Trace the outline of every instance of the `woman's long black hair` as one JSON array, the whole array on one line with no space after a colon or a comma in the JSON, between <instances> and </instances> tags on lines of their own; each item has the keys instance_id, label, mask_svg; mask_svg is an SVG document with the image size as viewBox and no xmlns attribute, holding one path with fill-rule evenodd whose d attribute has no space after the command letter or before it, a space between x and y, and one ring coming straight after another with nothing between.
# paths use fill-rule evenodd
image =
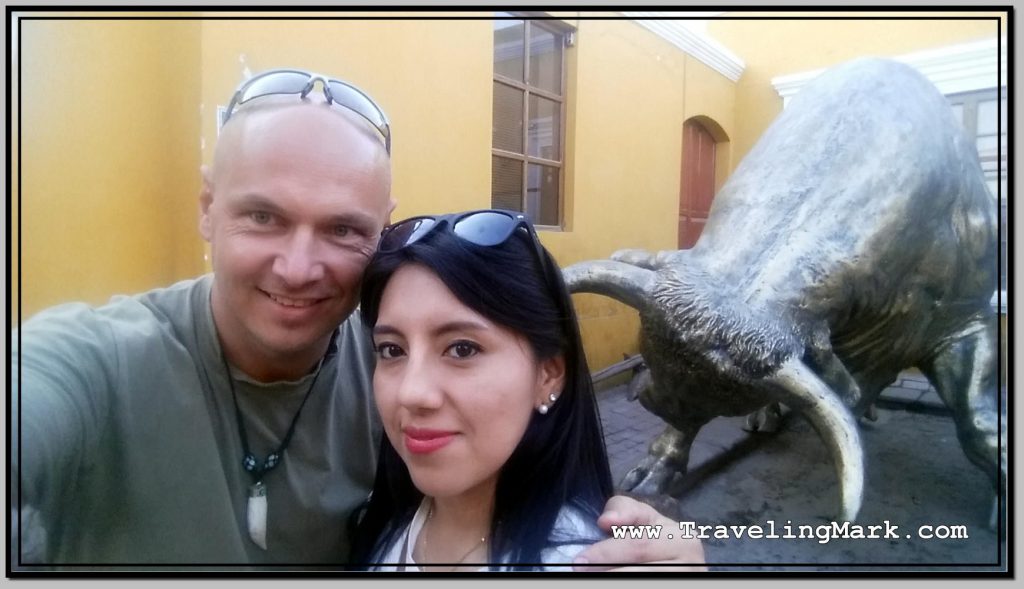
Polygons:
<instances>
[{"instance_id":1,"label":"woman's long black hair","mask_svg":"<svg viewBox=\"0 0 1024 589\"><path fill-rule=\"evenodd\" d=\"M374 254L364 276L361 299L362 320L370 330L377 322L380 302L390 277L404 264L417 263L431 269L462 303L490 320L523 335L540 361L563 353L566 365L565 388L545 416L534 411L523 437L498 475L488 560L516 565L540 565L542 550L552 544L550 536L559 511L569 503L595 522L613 489L594 390L570 296L556 262L542 246L535 249L532 235L523 228L498 246L478 246L454 235L446 228L436 228L420 240L394 252ZM375 552L391 544L410 522L424 495L414 486L406 466L387 438L383 436L374 490L360 517L354 536L353 563L370 564Z\"/></svg>"}]
</instances>

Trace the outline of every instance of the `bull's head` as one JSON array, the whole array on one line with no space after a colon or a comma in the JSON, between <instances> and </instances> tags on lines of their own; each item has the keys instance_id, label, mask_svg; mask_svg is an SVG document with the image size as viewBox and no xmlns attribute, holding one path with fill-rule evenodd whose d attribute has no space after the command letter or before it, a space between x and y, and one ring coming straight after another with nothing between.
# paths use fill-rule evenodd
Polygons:
<instances>
[{"instance_id":1,"label":"bull's head","mask_svg":"<svg viewBox=\"0 0 1024 589\"><path fill-rule=\"evenodd\" d=\"M840 517L848 522L854 520L861 505L864 477L862 453L855 419L842 401L802 359L803 350L779 317L738 317L734 309L715 309L708 285L695 285L693 279L684 279L666 263L659 271L613 260L583 262L566 268L564 274L570 291L602 294L636 308L641 316L645 359L659 388L666 391L674 387L688 387L688 395L700 394L713 397L719 389L712 384L717 382L727 387L763 391L765 397L747 411L773 401L781 402L806 415L830 450L839 478L842 507ZM700 416L704 423L714 417L729 414L723 406L723 412ZM715 400L709 397L699 404L705 408L714 406ZM659 375L674 382L657 382Z\"/></svg>"}]
</instances>

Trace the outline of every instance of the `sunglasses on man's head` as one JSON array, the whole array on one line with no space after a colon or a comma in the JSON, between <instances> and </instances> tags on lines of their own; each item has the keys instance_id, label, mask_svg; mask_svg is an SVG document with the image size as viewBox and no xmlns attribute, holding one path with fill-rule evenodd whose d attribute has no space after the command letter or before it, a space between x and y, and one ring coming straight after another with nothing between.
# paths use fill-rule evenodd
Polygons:
<instances>
[{"instance_id":1,"label":"sunglasses on man's head","mask_svg":"<svg viewBox=\"0 0 1024 589\"><path fill-rule=\"evenodd\" d=\"M221 127L226 123L239 106L253 99L274 95L298 94L303 99L314 89L315 82L319 80L328 103L338 105L356 113L372 124L383 137L387 153L390 154L391 140L390 126L385 114L369 96L354 86L345 82L302 70L278 69L261 73L240 85L231 100L222 118Z\"/></svg>"}]
</instances>

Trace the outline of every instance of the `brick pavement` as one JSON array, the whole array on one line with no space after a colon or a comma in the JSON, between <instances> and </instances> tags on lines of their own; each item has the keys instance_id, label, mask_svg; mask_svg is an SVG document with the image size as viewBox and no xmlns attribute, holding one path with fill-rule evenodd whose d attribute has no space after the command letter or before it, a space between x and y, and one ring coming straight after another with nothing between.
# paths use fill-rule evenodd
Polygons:
<instances>
[{"instance_id":1,"label":"brick pavement","mask_svg":"<svg viewBox=\"0 0 1024 589\"><path fill-rule=\"evenodd\" d=\"M624 475L645 457L649 444L666 428L663 421L643 408L638 401L628 401L625 384L598 392L598 401L613 480L617 486ZM723 417L712 420L701 430L692 448L688 470L692 472L731 449L753 449L757 444L759 436L751 436L741 428L746 417ZM919 372L911 370L903 373L880 396L878 405L884 407L900 407L909 410L944 414L949 412L935 391Z\"/></svg>"},{"instance_id":2,"label":"brick pavement","mask_svg":"<svg viewBox=\"0 0 1024 589\"><path fill-rule=\"evenodd\" d=\"M865 452L865 492L858 521L868 526L890 520L906 531L917 530L919 525L962 525L971 532L968 538L926 541L908 536L895 540L834 539L825 546L814 539L704 539L705 554L713 570L797 570L851 570L847 563L875 567L877 571L1004 570L1007 557L1005 535L1002 541L987 527L992 491L984 474L968 462L960 448L949 412L919 374L903 374L879 397L877 422L861 422L861 442ZM789 413L777 435L748 434L742 428L745 417L719 417L703 427L694 444L682 493L674 499L663 495L645 499L673 519L711 525L764 525L767 521L817 525L832 519L839 501L835 476L827 450L806 420ZM623 476L646 456L648 444L665 429L661 420L626 398L625 384L597 393L613 479L617 487Z\"/></svg>"}]
</instances>

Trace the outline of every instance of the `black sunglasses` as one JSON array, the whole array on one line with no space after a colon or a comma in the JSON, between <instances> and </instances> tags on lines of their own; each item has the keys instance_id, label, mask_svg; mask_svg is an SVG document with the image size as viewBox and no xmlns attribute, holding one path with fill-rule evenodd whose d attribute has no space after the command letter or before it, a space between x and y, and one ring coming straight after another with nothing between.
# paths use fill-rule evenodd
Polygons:
<instances>
[{"instance_id":1,"label":"black sunglasses","mask_svg":"<svg viewBox=\"0 0 1024 589\"><path fill-rule=\"evenodd\" d=\"M320 81L328 103L338 105L352 111L361 116L374 126L383 137L387 153L390 154L391 140L390 126L387 117L377 104L365 93L349 83L302 70L282 69L275 69L260 74L246 81L238 87L222 117L221 126L226 123L239 106L251 100L270 95L297 94L303 99L313 90L316 81Z\"/></svg>"},{"instance_id":2,"label":"black sunglasses","mask_svg":"<svg viewBox=\"0 0 1024 589\"><path fill-rule=\"evenodd\" d=\"M504 243L520 228L525 228L542 262L546 259L542 254L540 242L533 225L523 213L498 209L485 209L459 213L435 216L422 216L412 217L389 226L383 230L377 249L383 253L396 251L418 241L436 229L442 227L447 227L449 231L458 237L476 245L489 247Z\"/></svg>"},{"instance_id":3,"label":"black sunglasses","mask_svg":"<svg viewBox=\"0 0 1024 589\"><path fill-rule=\"evenodd\" d=\"M530 220L520 212L497 209L484 209L445 215L412 217L386 227L382 232L378 245L378 253L391 253L415 243L439 228L445 228L459 238L480 246L491 247L505 243L522 227L528 234L543 277L551 296L562 313L562 320L567 322L571 315L568 308L572 303L564 299L557 286L561 272L549 259Z\"/></svg>"},{"instance_id":4,"label":"black sunglasses","mask_svg":"<svg viewBox=\"0 0 1024 589\"><path fill-rule=\"evenodd\" d=\"M497 209L484 209L458 213L434 216L418 216L409 218L389 226L383 230L378 245L378 251L382 253L394 252L415 243L433 231L442 227L461 239L480 246L490 247L502 244L510 238L521 228L527 232L546 281L551 289L555 301L560 301L551 273L557 271L549 261L533 225L526 215L519 212Z\"/></svg>"}]
</instances>

